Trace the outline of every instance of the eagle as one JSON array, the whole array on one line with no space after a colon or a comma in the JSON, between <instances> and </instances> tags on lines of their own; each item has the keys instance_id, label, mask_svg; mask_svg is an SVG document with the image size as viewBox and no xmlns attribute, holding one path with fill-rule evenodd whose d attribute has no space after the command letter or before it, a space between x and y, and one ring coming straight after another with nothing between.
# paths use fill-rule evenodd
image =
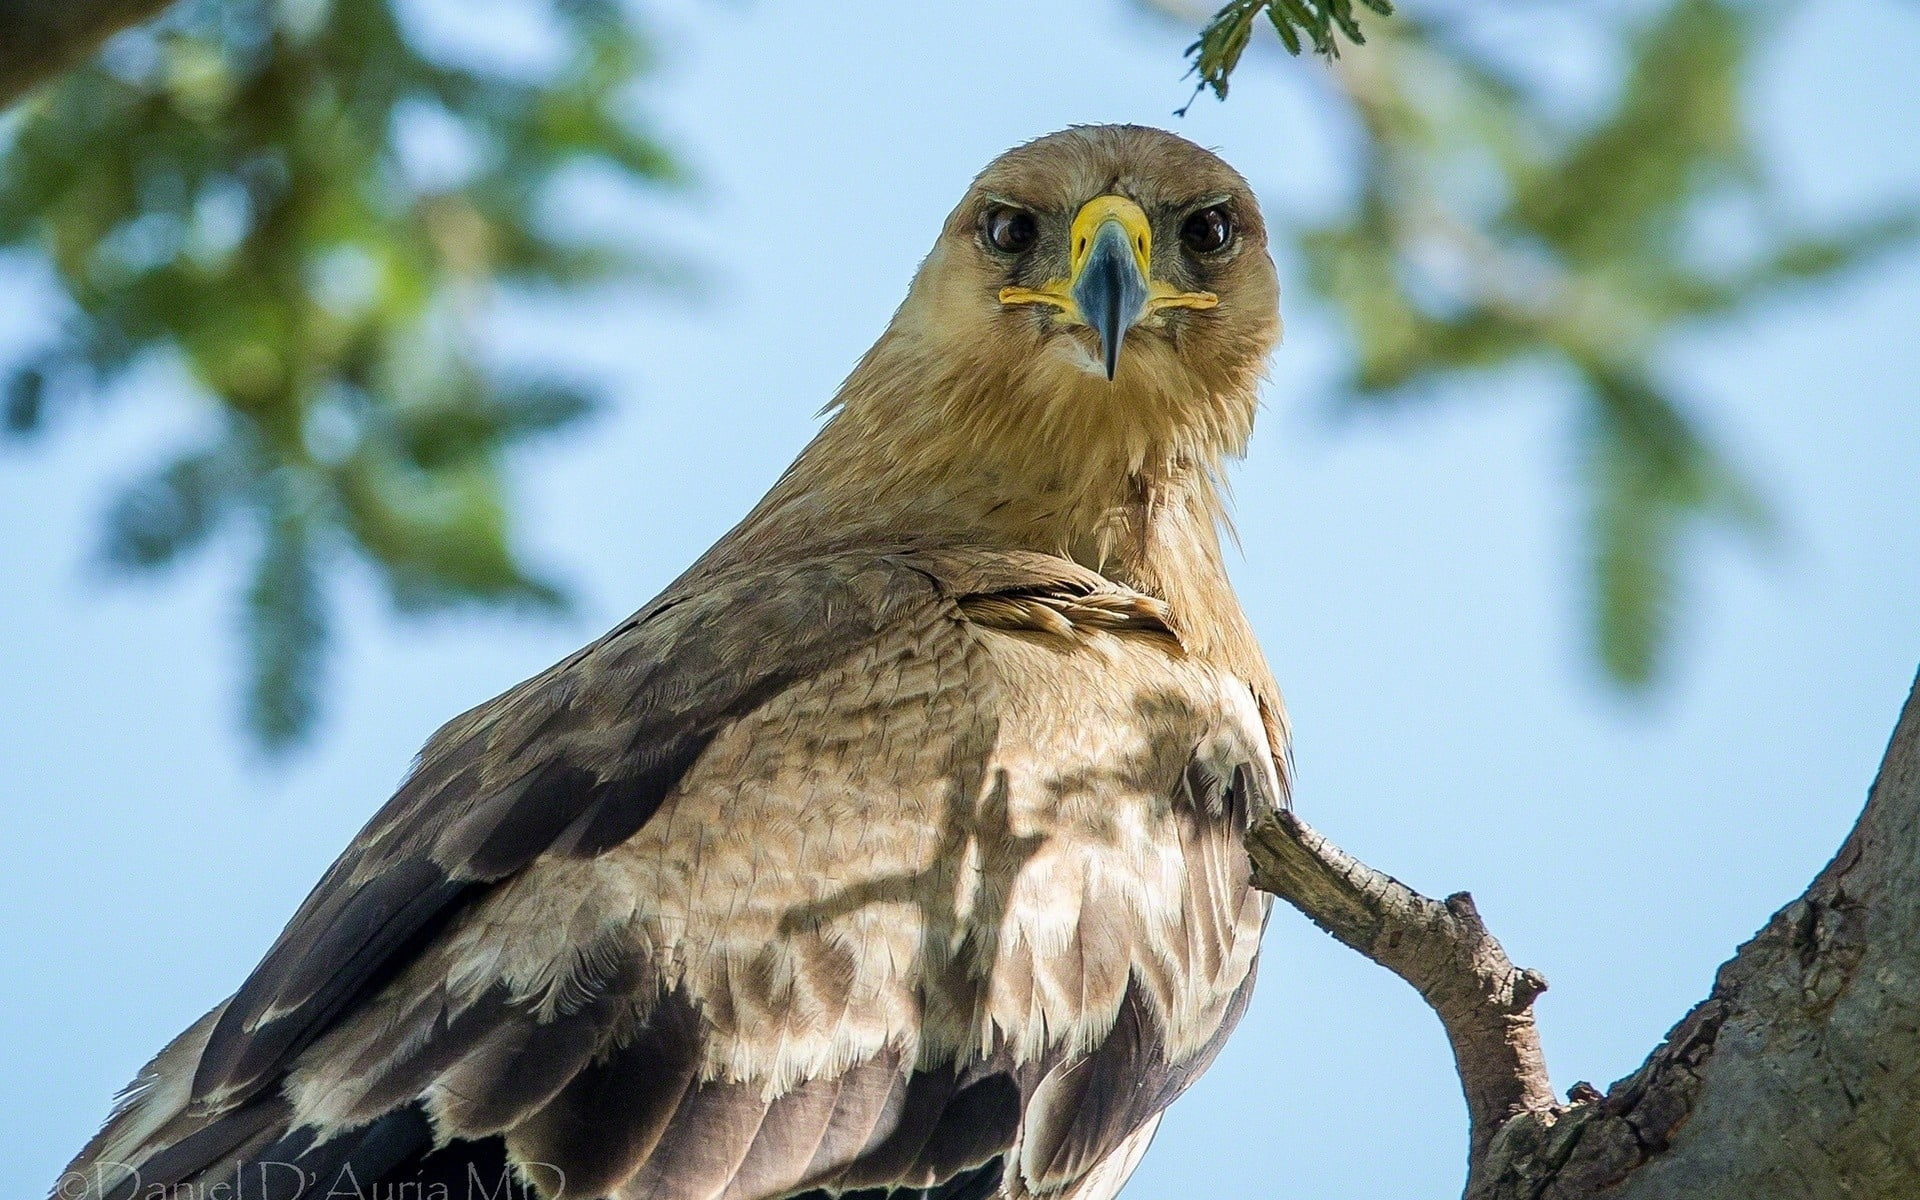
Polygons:
<instances>
[{"instance_id":1,"label":"eagle","mask_svg":"<svg viewBox=\"0 0 1920 1200\"><path fill-rule=\"evenodd\" d=\"M1252 886L1242 837L1255 813L1286 805L1287 728L1278 691L1224 570L1225 465L1245 452L1266 360L1279 339L1278 288L1260 211L1245 179L1210 151L1152 127L1078 126L1012 148L981 172L949 217L885 331L848 376L818 434L747 516L655 599L586 648L441 727L395 792L324 875L245 982L144 1067L55 1189L62 1200L205 1196L250 1200L335 1196L539 1200L1109 1200L1137 1166L1165 1109L1211 1063L1247 1005L1269 900Z\"/></svg>"}]
</instances>

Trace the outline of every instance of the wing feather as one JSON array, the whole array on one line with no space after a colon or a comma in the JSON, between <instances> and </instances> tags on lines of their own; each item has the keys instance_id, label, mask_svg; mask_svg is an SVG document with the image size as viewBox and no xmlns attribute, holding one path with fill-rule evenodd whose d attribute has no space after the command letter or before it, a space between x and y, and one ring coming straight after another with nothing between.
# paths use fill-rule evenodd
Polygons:
<instances>
[{"instance_id":1,"label":"wing feather","mask_svg":"<svg viewBox=\"0 0 1920 1200\"><path fill-rule=\"evenodd\" d=\"M1220 701L1217 671L1183 657L1157 603L1046 556L923 549L811 560L683 585L586 650L441 729L401 788L321 882L239 993L166 1056L110 1130L155 1185L266 1152L325 1169L383 1164L436 1177L499 1162L564 1171L568 1194L622 1193L686 1200L912 1188L943 1197L1062 1193L1090 1177L1123 1179L1160 1110L1211 1057L1239 1012L1262 911L1234 854L1245 813L1227 804L1233 757L1267 753L1250 697Z\"/></svg>"},{"instance_id":2,"label":"wing feather","mask_svg":"<svg viewBox=\"0 0 1920 1200\"><path fill-rule=\"evenodd\" d=\"M194 1099L218 1104L246 1098L274 1080L342 1011L380 981L390 958L442 922L483 884L506 878L547 852L589 857L619 843L643 826L720 729L792 685L875 640L899 620L927 620L941 599L924 574L898 560L872 556L808 562L717 583L698 596L666 598L560 665L452 722L431 739L412 775L318 887L226 1009L211 1035L195 1077Z\"/></svg>"}]
</instances>

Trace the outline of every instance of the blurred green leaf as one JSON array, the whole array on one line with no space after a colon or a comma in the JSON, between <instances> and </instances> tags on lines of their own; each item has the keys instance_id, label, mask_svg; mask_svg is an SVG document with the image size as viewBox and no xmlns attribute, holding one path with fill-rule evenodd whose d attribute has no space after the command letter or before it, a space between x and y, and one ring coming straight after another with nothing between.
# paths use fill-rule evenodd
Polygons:
<instances>
[{"instance_id":1,"label":"blurred green leaf","mask_svg":"<svg viewBox=\"0 0 1920 1200\"><path fill-rule=\"evenodd\" d=\"M263 548L245 612L252 657L248 721L265 744L287 746L305 736L318 713L328 591L347 559L365 561L403 612L474 603L552 611L565 594L523 562L513 540L507 455L523 441L575 425L595 408L579 382L526 370L509 375L475 355L473 321L498 285L660 278L641 247L586 238L557 226L547 201L561 173L585 166L642 189L672 186L681 176L670 154L636 119L632 95L651 58L634 21L608 0L525 0L559 45L559 65L543 77L509 76L434 57L411 41L391 0L185 0L158 24L119 35L97 61L31 98L0 134L0 244L43 253L73 306L60 336L31 352L5 376L5 428L30 435L67 410L66 395L105 391L131 366L160 355L177 361L219 416L220 439L152 470L108 508L102 557L135 571L174 562L215 537L253 533ZM457 169L424 170L407 149L426 140L447 150Z\"/></svg>"},{"instance_id":2,"label":"blurred green leaf","mask_svg":"<svg viewBox=\"0 0 1920 1200\"><path fill-rule=\"evenodd\" d=\"M245 623L250 677L247 696L248 723L264 750L282 753L309 735L317 714L327 631L326 606L322 592L322 574L309 526L298 512L280 510L264 528L260 553L246 597Z\"/></svg>"},{"instance_id":3,"label":"blurred green leaf","mask_svg":"<svg viewBox=\"0 0 1920 1200\"><path fill-rule=\"evenodd\" d=\"M1730 472L1720 454L1709 446L1653 382L1629 367L1590 367L1587 381L1599 403L1589 414L1590 427L1584 431L1592 523L1591 535L1596 651L1610 677L1629 687L1645 687L1656 679L1678 606L1682 542L1692 524L1715 523L1757 538L1770 534L1775 522L1767 506L1744 479Z\"/></svg>"},{"instance_id":4,"label":"blurred green leaf","mask_svg":"<svg viewBox=\"0 0 1920 1200\"><path fill-rule=\"evenodd\" d=\"M1489 373L1549 363L1570 383L1578 457L1584 463L1592 637L1606 677L1631 690L1657 682L1684 593L1687 544L1702 530L1720 528L1757 543L1775 527L1760 491L1699 427L1689 397L1659 369L1665 345L1703 319L1730 317L1910 243L1920 231L1920 208L1910 206L1839 228L1810 229L1781 217L1789 206L1766 175L1741 98L1765 26L1779 8L1745 0L1669 0L1613 26L1623 68L1612 102L1586 121L1568 122L1542 91L1522 85L1465 32L1473 17L1463 9L1384 24L1366 50L1334 61L1330 74L1362 133L1358 194L1345 214L1298 235L1311 286L1343 318L1354 352L1343 400L1349 405L1407 405L1483 387ZM1196 49L1201 77L1220 94L1247 43L1257 3L1231 4L1212 20ZM1707 213L1731 214L1754 225L1755 243L1745 255L1705 254L1697 227Z\"/></svg>"},{"instance_id":5,"label":"blurred green leaf","mask_svg":"<svg viewBox=\"0 0 1920 1200\"><path fill-rule=\"evenodd\" d=\"M147 478L136 481L118 495L106 517L101 556L112 565L131 568L162 567L204 542L226 510L239 498L234 494L243 483L243 474L222 447L187 452Z\"/></svg>"},{"instance_id":6,"label":"blurred green leaf","mask_svg":"<svg viewBox=\"0 0 1920 1200\"><path fill-rule=\"evenodd\" d=\"M14 435L26 435L37 431L44 417L47 381L45 367L39 362L28 362L17 367L8 375L4 392L4 423L7 433Z\"/></svg>"}]
</instances>

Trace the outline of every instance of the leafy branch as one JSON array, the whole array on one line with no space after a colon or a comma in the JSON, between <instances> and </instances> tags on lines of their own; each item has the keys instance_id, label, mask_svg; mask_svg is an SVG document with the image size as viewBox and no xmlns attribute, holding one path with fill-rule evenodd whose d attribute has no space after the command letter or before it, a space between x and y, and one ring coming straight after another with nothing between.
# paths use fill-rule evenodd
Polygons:
<instances>
[{"instance_id":1,"label":"leafy branch","mask_svg":"<svg viewBox=\"0 0 1920 1200\"><path fill-rule=\"evenodd\" d=\"M1218 99L1227 97L1229 81L1264 15L1286 49L1296 57L1310 44L1316 53L1331 58L1339 54L1339 36L1358 46L1366 41L1350 0L1232 0L1208 21L1197 40L1185 50L1202 87L1212 90ZM1393 15L1392 0L1360 0L1363 6L1382 17Z\"/></svg>"},{"instance_id":2,"label":"leafy branch","mask_svg":"<svg viewBox=\"0 0 1920 1200\"><path fill-rule=\"evenodd\" d=\"M1662 364L1666 347L1692 329L1744 313L1799 286L1825 280L1911 241L1920 230L1920 210L1910 205L1832 229L1809 229L1783 216L1790 206L1765 171L1742 110L1741 93L1770 11L1736 0L1671 0L1646 18L1615 29L1626 70L1610 106L1584 122L1564 122L1546 98L1459 36L1470 17L1383 23L1364 52L1331 59L1328 76L1358 130L1358 187L1345 214L1297 234L1312 290L1336 310L1353 341L1353 367L1342 388L1347 406L1380 408L1486 387L1502 370L1545 365L1563 380L1575 408L1572 426L1585 494L1592 640L1607 677L1630 689L1645 688L1660 676L1683 586L1684 549L1703 530L1718 529L1763 542L1776 526L1762 492L1692 415L1695 404ZM1259 4L1235 4L1217 14L1202 37L1202 79L1223 97ZM1746 252L1712 251L1698 233L1708 223L1749 231Z\"/></svg>"},{"instance_id":3,"label":"leafy branch","mask_svg":"<svg viewBox=\"0 0 1920 1200\"><path fill-rule=\"evenodd\" d=\"M592 162L642 188L672 185L678 172L669 154L623 114L649 59L644 39L613 0L564 0L545 6L560 65L542 77L521 78L444 62L417 49L389 0L341 0L318 6L188 0L157 25L120 34L101 58L32 99L0 142L0 245L39 250L52 265L70 306L61 334L14 365L4 384L4 430L17 438L41 432L82 396L105 393L135 365L161 358L179 364L208 409L207 433L125 488L109 507L101 551L106 562L131 571L165 568L221 535L249 540L255 566L241 606L249 654L248 725L266 749L284 749L308 735L319 712L331 582L346 559L366 563L402 612L473 603L550 611L565 602L562 590L527 564L512 540L506 456L523 442L575 424L594 409L594 397L568 379L503 370L483 360L472 327L489 291L501 285L570 286L641 273L646 264L629 246L580 240L553 229L541 210L558 174ZM467 161L447 179L421 169L402 148L408 131L431 126Z\"/></svg>"}]
</instances>

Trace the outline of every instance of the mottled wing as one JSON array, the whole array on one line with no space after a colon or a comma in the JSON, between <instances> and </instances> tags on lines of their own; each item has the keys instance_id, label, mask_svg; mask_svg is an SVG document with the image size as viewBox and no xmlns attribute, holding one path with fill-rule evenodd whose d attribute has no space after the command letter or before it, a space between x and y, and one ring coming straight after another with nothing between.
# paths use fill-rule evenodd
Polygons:
<instances>
[{"instance_id":1,"label":"mottled wing","mask_svg":"<svg viewBox=\"0 0 1920 1200\"><path fill-rule=\"evenodd\" d=\"M845 556L716 581L656 605L588 650L441 731L406 785L329 874L240 993L165 1052L80 1164L135 1163L144 1187L234 1163L292 1163L319 1195L343 1172L404 1182L512 1159L522 1181L570 1196L757 1197L915 1187L950 1196L1039 1193L1092 1198L1122 1182L1160 1109L1210 1060L1245 1000L1263 907L1249 887L1238 837L1249 807L1278 792L1256 705L1244 684L1182 657L1151 602L1052 559L954 553Z\"/></svg>"},{"instance_id":2,"label":"mottled wing","mask_svg":"<svg viewBox=\"0 0 1920 1200\"><path fill-rule=\"evenodd\" d=\"M501 696L451 721L429 741L409 777L317 885L258 967L232 998L183 1035L131 1083L113 1119L73 1165L84 1173L110 1160L122 1186L134 1182L131 1170L164 1153L183 1165L196 1156L212 1162L240 1151L240 1129L255 1122L247 1101L272 1094L302 1051L397 974L452 921L540 856L588 859L642 827L719 730L793 684L894 629L934 621L948 603L930 578L899 557L870 554L816 559L705 581L698 590L670 592L597 642Z\"/></svg>"}]
</instances>

